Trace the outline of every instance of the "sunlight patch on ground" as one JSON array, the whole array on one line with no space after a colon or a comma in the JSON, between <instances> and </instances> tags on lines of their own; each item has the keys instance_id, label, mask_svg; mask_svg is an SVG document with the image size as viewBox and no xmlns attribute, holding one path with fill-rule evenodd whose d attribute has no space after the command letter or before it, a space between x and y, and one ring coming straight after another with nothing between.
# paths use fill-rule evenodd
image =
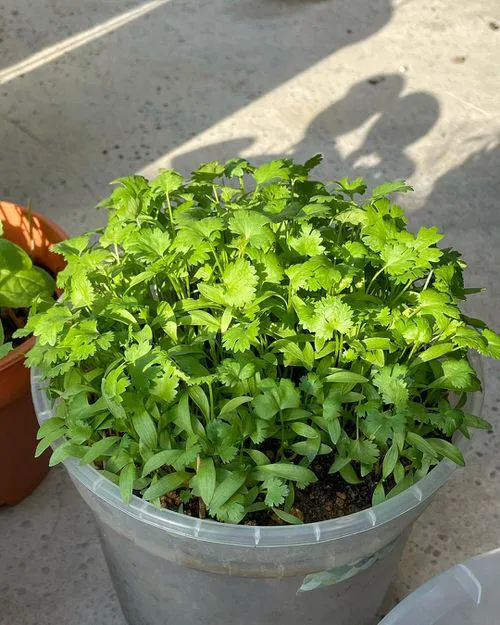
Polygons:
<instances>
[{"instance_id":1,"label":"sunlight patch on ground","mask_svg":"<svg viewBox=\"0 0 500 625\"><path fill-rule=\"evenodd\" d=\"M151 0L131 10L121 14L93 27L45 48L20 62L10 66L0 71L0 85L5 84L38 68L88 43L101 37L166 4L170 0Z\"/></svg>"}]
</instances>

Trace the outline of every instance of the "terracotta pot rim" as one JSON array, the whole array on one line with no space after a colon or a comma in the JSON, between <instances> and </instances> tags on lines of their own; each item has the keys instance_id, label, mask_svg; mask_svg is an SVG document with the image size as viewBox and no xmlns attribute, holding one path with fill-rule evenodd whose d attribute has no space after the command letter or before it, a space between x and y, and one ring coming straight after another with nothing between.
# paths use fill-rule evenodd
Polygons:
<instances>
[{"instance_id":1,"label":"terracotta pot rim","mask_svg":"<svg viewBox=\"0 0 500 625\"><path fill-rule=\"evenodd\" d=\"M0 373L24 359L27 352L34 346L36 341L35 337L30 337L24 341L5 356L0 359Z\"/></svg>"},{"instance_id":2,"label":"terracotta pot rim","mask_svg":"<svg viewBox=\"0 0 500 625\"><path fill-rule=\"evenodd\" d=\"M33 337L28 338L15 348L7 355L0 359L0 372L2 372L18 363L19 361L23 360L26 354L35 344L36 339ZM66 233L53 221L41 214L35 211L31 211L31 215L37 219L38 219L42 227L46 226L57 234L62 241L68 238ZM13 202L5 201L0 201L0 206L5 205L14 207L21 210L24 216L28 214L28 210L20 205Z\"/></svg>"}]
</instances>

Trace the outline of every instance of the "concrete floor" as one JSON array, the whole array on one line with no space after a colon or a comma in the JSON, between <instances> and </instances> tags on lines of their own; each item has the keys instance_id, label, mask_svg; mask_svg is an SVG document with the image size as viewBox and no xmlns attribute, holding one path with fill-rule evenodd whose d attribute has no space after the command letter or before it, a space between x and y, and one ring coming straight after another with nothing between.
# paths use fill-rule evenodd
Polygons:
<instances>
[{"instance_id":1,"label":"concrete floor","mask_svg":"<svg viewBox=\"0 0 500 625\"><path fill-rule=\"evenodd\" d=\"M0 197L24 203L30 197L35 207L75 234L100 223L103 217L91 207L106 194L109 180L136 171L150 173L172 164L184 171L203 161L240 154L258 160L285 153L304 158L318 151L326 154L321 173L329 178L364 175L370 183L385 178L409 178L417 192L404 199L414 226L436 224L447 232L445 243L461 249L470 266L468 282L488 288L467 307L499 330L500 192L500 119L499 104L500 12L497 0L348 0L154 0L148 3L129 0L5 0L0 8ZM35 493L15 508L0 510L0 625L124 625L89 514L61 467L53 470ZM486 399L484 415L496 425L492 433L480 432L473 441L466 469L457 473L415 527L387 605L438 572L467 557L500 546L500 488L499 365L486 362Z\"/></svg>"}]
</instances>

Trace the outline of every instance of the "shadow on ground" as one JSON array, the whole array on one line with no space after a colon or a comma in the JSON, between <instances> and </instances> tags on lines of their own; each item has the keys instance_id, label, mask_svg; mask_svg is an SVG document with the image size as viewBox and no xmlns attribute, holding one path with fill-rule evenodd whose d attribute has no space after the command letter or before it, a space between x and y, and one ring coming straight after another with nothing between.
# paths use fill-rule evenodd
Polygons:
<instances>
[{"instance_id":1,"label":"shadow on ground","mask_svg":"<svg viewBox=\"0 0 500 625\"><path fill-rule=\"evenodd\" d=\"M407 152L408 148L428 133L439 119L439 103L434 96L424 91L404 94L405 80L401 74L376 75L353 85L342 99L335 102L318 115L307 128L301 141L286 153L303 162L314 153L323 152L325 159L323 169L327 177L332 178L344 176L353 177L362 176L371 184L386 178L409 178L416 167ZM174 167L186 173L199 163L211 160L226 160L252 147L255 138L248 136L203 147L180 155L174 159ZM338 139L368 123L369 127L361 146L348 155L341 155L338 144ZM279 158L284 154L264 154L251 159L259 162L271 158Z\"/></svg>"},{"instance_id":2,"label":"shadow on ground","mask_svg":"<svg viewBox=\"0 0 500 625\"><path fill-rule=\"evenodd\" d=\"M1 194L6 198L22 201L29 197L49 212L65 205L68 214L78 202L90 205L107 192L107 183L118 174L138 170L337 51L371 36L389 22L392 15L392 0L379 0L368 3L362 0L170 0L164 5L89 43L0 87L0 144ZM92 24L109 18L109 8L101 11L94 0L82 0L83 4L72 21L58 15L52 2L46 10L51 12L51 34L39 41L36 22L24 27L33 32L34 52L39 51L42 44L54 43L60 22L73 34L80 19L83 29L88 28L88 15L92 15ZM7 0L3 10L11 20L24 18L34 6L30 0L21 0L22 10L16 0ZM16 29L9 23L5 47L17 41ZM121 10L113 0L117 12L141 5L128 3Z\"/></svg>"}]
</instances>

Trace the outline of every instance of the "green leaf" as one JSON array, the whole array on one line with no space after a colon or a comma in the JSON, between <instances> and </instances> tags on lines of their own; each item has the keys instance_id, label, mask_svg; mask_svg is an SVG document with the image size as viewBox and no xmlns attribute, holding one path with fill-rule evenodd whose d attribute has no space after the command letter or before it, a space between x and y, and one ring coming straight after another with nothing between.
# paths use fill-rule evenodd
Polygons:
<instances>
[{"instance_id":1,"label":"green leaf","mask_svg":"<svg viewBox=\"0 0 500 625\"><path fill-rule=\"evenodd\" d=\"M378 505L379 504L385 501L386 497L383 483L384 482L380 481L375 488L372 497L372 506Z\"/></svg>"},{"instance_id":2,"label":"green leaf","mask_svg":"<svg viewBox=\"0 0 500 625\"><path fill-rule=\"evenodd\" d=\"M31 257L18 245L6 239L0 238L0 267L4 270L11 272L16 272L31 269L32 265Z\"/></svg>"},{"instance_id":3,"label":"green leaf","mask_svg":"<svg viewBox=\"0 0 500 625\"><path fill-rule=\"evenodd\" d=\"M319 437L319 433L312 427L304 423L299 422L291 423L291 429L298 435L308 439L314 439Z\"/></svg>"},{"instance_id":4,"label":"green leaf","mask_svg":"<svg viewBox=\"0 0 500 625\"><path fill-rule=\"evenodd\" d=\"M436 387L441 388L445 388L453 390L469 390L475 386L476 379L475 372L466 360L462 359L463 360L447 360L441 363L443 372L443 376L434 381L430 386L432 388Z\"/></svg>"},{"instance_id":5,"label":"green leaf","mask_svg":"<svg viewBox=\"0 0 500 625\"><path fill-rule=\"evenodd\" d=\"M380 452L376 444L371 441L364 439L355 439L350 442L349 449L349 454L352 459L362 463L360 464L372 465L377 461Z\"/></svg>"},{"instance_id":6,"label":"green leaf","mask_svg":"<svg viewBox=\"0 0 500 625\"><path fill-rule=\"evenodd\" d=\"M415 479L413 474L409 473L400 481L387 493L386 498L388 499L393 497L403 492L413 485Z\"/></svg>"},{"instance_id":7,"label":"green leaf","mask_svg":"<svg viewBox=\"0 0 500 625\"><path fill-rule=\"evenodd\" d=\"M476 428L481 429L491 429L492 426L490 422L478 416L473 415L465 412L464 417L464 425L468 427Z\"/></svg>"},{"instance_id":8,"label":"green leaf","mask_svg":"<svg viewBox=\"0 0 500 625\"><path fill-rule=\"evenodd\" d=\"M38 267L34 266L30 268L13 271L8 269L0 268L0 306L16 308L23 307L30 307L34 300L38 297L50 298L54 292L55 288L55 282L51 276L45 271Z\"/></svg>"},{"instance_id":9,"label":"green leaf","mask_svg":"<svg viewBox=\"0 0 500 625\"><path fill-rule=\"evenodd\" d=\"M206 505L209 507L216 488L216 474L214 462L212 458L205 458L200 460L199 465L197 469L196 482L200 495Z\"/></svg>"},{"instance_id":10,"label":"green leaf","mask_svg":"<svg viewBox=\"0 0 500 625\"><path fill-rule=\"evenodd\" d=\"M404 180L398 180L391 182L386 182L374 188L372 192L372 200L379 199L377 198L383 197L395 192L404 193L415 190L411 186L407 185Z\"/></svg>"},{"instance_id":11,"label":"green leaf","mask_svg":"<svg viewBox=\"0 0 500 625\"><path fill-rule=\"evenodd\" d=\"M270 420L279 412L280 408L279 404L276 399L275 395L270 392L266 392L262 394L255 397L252 403L254 409L257 415L262 419L266 420Z\"/></svg>"},{"instance_id":12,"label":"green leaf","mask_svg":"<svg viewBox=\"0 0 500 625\"><path fill-rule=\"evenodd\" d=\"M265 465L269 463L269 459L267 455L262 452L256 449L247 449L245 451L257 465Z\"/></svg>"},{"instance_id":13,"label":"green leaf","mask_svg":"<svg viewBox=\"0 0 500 625\"><path fill-rule=\"evenodd\" d=\"M102 439L92 444L92 445L84 454L81 458L81 463L82 465L91 463L98 458L105 456L110 456L115 450L121 438L117 436L109 436Z\"/></svg>"},{"instance_id":14,"label":"green leaf","mask_svg":"<svg viewBox=\"0 0 500 625\"><path fill-rule=\"evenodd\" d=\"M339 469L339 473L346 482L353 485L361 483L362 480L360 480L351 464L346 464L345 466Z\"/></svg>"},{"instance_id":15,"label":"green leaf","mask_svg":"<svg viewBox=\"0 0 500 625\"><path fill-rule=\"evenodd\" d=\"M219 413L219 417L221 417L237 410L237 408L246 403L251 402L254 398L250 396L239 396L241 397L236 397L230 400L223 405Z\"/></svg>"},{"instance_id":16,"label":"green leaf","mask_svg":"<svg viewBox=\"0 0 500 625\"><path fill-rule=\"evenodd\" d=\"M483 330L483 337L487 340L487 344L486 355L490 356L499 360L500 356L500 336L495 332L487 328Z\"/></svg>"},{"instance_id":17,"label":"green leaf","mask_svg":"<svg viewBox=\"0 0 500 625\"><path fill-rule=\"evenodd\" d=\"M391 348L391 342L389 338L377 337L370 337L363 340L363 342L367 349L373 350L378 349L387 350Z\"/></svg>"},{"instance_id":18,"label":"green leaf","mask_svg":"<svg viewBox=\"0 0 500 625\"><path fill-rule=\"evenodd\" d=\"M432 457L436 457L436 452L434 446L431 444L429 439L425 439L418 434L414 432L407 432L407 442L419 450L423 453L428 455Z\"/></svg>"},{"instance_id":19,"label":"green leaf","mask_svg":"<svg viewBox=\"0 0 500 625\"><path fill-rule=\"evenodd\" d=\"M243 485L246 481L246 474L240 471L235 471L219 484L216 487L211 500L209 508L211 514L216 515L220 509Z\"/></svg>"},{"instance_id":20,"label":"green leaf","mask_svg":"<svg viewBox=\"0 0 500 625\"><path fill-rule=\"evenodd\" d=\"M306 485L317 481L317 478L313 472L305 467L288 463L280 462L272 464L258 466L258 474L265 476L273 476L288 480L296 481L302 485Z\"/></svg>"},{"instance_id":21,"label":"green leaf","mask_svg":"<svg viewBox=\"0 0 500 625\"><path fill-rule=\"evenodd\" d=\"M241 307L246 305L254 299L255 294L255 290L258 280L255 269L246 259L239 259L234 262L227 265L222 275L224 298L227 305L237 307Z\"/></svg>"},{"instance_id":22,"label":"green leaf","mask_svg":"<svg viewBox=\"0 0 500 625\"><path fill-rule=\"evenodd\" d=\"M326 380L330 382L345 384L350 384L365 383L368 381L367 378L357 373L349 371L335 371L334 373L327 375Z\"/></svg>"},{"instance_id":23,"label":"green leaf","mask_svg":"<svg viewBox=\"0 0 500 625\"><path fill-rule=\"evenodd\" d=\"M37 435L37 439L39 440L50 434L55 431L59 429L66 424L63 418L57 417L52 417L43 422L43 423L38 430Z\"/></svg>"},{"instance_id":24,"label":"green leaf","mask_svg":"<svg viewBox=\"0 0 500 625\"><path fill-rule=\"evenodd\" d=\"M106 372L102 379L101 386L101 393L108 409L117 419L126 419L126 412L121 404L122 400L122 395L129 384L129 380L123 375L124 371L124 365L118 366L111 365Z\"/></svg>"},{"instance_id":25,"label":"green leaf","mask_svg":"<svg viewBox=\"0 0 500 625\"><path fill-rule=\"evenodd\" d=\"M150 501L162 496L169 492L173 491L180 487L193 475L184 471L179 471L177 472L171 473L159 479L146 489L143 494L143 498L148 501Z\"/></svg>"},{"instance_id":26,"label":"green leaf","mask_svg":"<svg viewBox=\"0 0 500 625\"><path fill-rule=\"evenodd\" d=\"M189 396L195 403L201 411L205 418L208 420L210 419L210 406L209 401L206 394L203 389L199 386L193 386L188 389Z\"/></svg>"},{"instance_id":27,"label":"green leaf","mask_svg":"<svg viewBox=\"0 0 500 625\"><path fill-rule=\"evenodd\" d=\"M223 336L223 344L226 350L237 352L244 352L249 349L251 345L256 343L259 331L258 319L249 324L234 324L231 328L227 330Z\"/></svg>"},{"instance_id":28,"label":"green leaf","mask_svg":"<svg viewBox=\"0 0 500 625\"><path fill-rule=\"evenodd\" d=\"M302 321L304 327L314 333L319 337L327 340L332 338L335 332L342 334L348 333L353 326L353 314L352 310L347 304L343 302L341 297L335 296L329 296L319 301L316 305L314 313L311 319Z\"/></svg>"},{"instance_id":29,"label":"green leaf","mask_svg":"<svg viewBox=\"0 0 500 625\"><path fill-rule=\"evenodd\" d=\"M183 177L179 174L173 170L167 170L162 171L158 176L151 181L151 185L159 188L167 194L169 194L177 190L182 186L183 182Z\"/></svg>"},{"instance_id":30,"label":"green leaf","mask_svg":"<svg viewBox=\"0 0 500 625\"><path fill-rule=\"evenodd\" d=\"M125 503L129 503L131 499L133 492L133 488L134 482L136 478L136 467L132 461L121 470L119 478L119 484L120 494L122 499Z\"/></svg>"},{"instance_id":31,"label":"green leaf","mask_svg":"<svg viewBox=\"0 0 500 625\"><path fill-rule=\"evenodd\" d=\"M385 403L389 404L393 404L397 407L402 407L406 405L408 400L409 395L406 378L407 374L407 367L404 365L397 364L392 366L384 366L372 378L373 384L378 388L381 393Z\"/></svg>"},{"instance_id":32,"label":"green leaf","mask_svg":"<svg viewBox=\"0 0 500 625\"><path fill-rule=\"evenodd\" d=\"M53 451L51 457L49 461L49 467L57 466L56 465L70 457L81 458L85 452L85 448L78 445L72 443L69 441L62 444Z\"/></svg>"},{"instance_id":33,"label":"green leaf","mask_svg":"<svg viewBox=\"0 0 500 625\"><path fill-rule=\"evenodd\" d=\"M446 457L455 463L460 466L465 466L465 461L461 451L457 447L451 443L443 439L437 438L428 438L427 441L433 450L435 454Z\"/></svg>"},{"instance_id":34,"label":"green leaf","mask_svg":"<svg viewBox=\"0 0 500 625\"><path fill-rule=\"evenodd\" d=\"M253 175L257 183L260 184L273 180L286 178L288 175L288 168L283 160L275 160L261 165L254 170Z\"/></svg>"},{"instance_id":35,"label":"green leaf","mask_svg":"<svg viewBox=\"0 0 500 625\"><path fill-rule=\"evenodd\" d=\"M382 476L385 480L393 471L399 459L399 451L398 446L393 442L391 446L387 452L384 457L382 468Z\"/></svg>"},{"instance_id":36,"label":"green leaf","mask_svg":"<svg viewBox=\"0 0 500 625\"><path fill-rule=\"evenodd\" d=\"M53 430L45 435L41 441L38 444L35 451L35 458L38 458L45 450L49 448L51 444L66 433L66 428L63 426Z\"/></svg>"},{"instance_id":37,"label":"green leaf","mask_svg":"<svg viewBox=\"0 0 500 625\"><path fill-rule=\"evenodd\" d=\"M265 502L268 507L271 507L283 505L287 496L289 492L288 486L283 482L276 478L269 478L264 484L266 489Z\"/></svg>"},{"instance_id":38,"label":"green leaf","mask_svg":"<svg viewBox=\"0 0 500 625\"><path fill-rule=\"evenodd\" d=\"M168 450L164 450L157 453L150 457L144 464L142 472L142 478L150 474L154 471L164 466L173 466L182 454L183 453L181 449L170 449Z\"/></svg>"},{"instance_id":39,"label":"green leaf","mask_svg":"<svg viewBox=\"0 0 500 625\"><path fill-rule=\"evenodd\" d=\"M139 436L140 443L149 449L154 450L157 445L157 433L155 425L149 413L145 410L142 410L132 415L132 422L135 430Z\"/></svg>"},{"instance_id":40,"label":"green leaf","mask_svg":"<svg viewBox=\"0 0 500 625\"><path fill-rule=\"evenodd\" d=\"M177 394L177 388L179 384L179 377L177 374L176 368L168 363L162 364L162 371L155 379L150 391L152 396L158 398L167 403L173 402Z\"/></svg>"},{"instance_id":41,"label":"green leaf","mask_svg":"<svg viewBox=\"0 0 500 625\"><path fill-rule=\"evenodd\" d=\"M418 355L418 361L423 362L428 362L428 361L440 358L456 348L454 346L452 343L442 343L440 344L436 344L428 348L419 354Z\"/></svg>"},{"instance_id":42,"label":"green leaf","mask_svg":"<svg viewBox=\"0 0 500 625\"><path fill-rule=\"evenodd\" d=\"M183 393L180 398L178 403L175 408L175 416L174 421L179 428L190 435L194 434L189 405L189 398L193 392L198 395L200 394L194 389L199 389L199 387L190 387L189 392L189 396L187 393Z\"/></svg>"},{"instance_id":43,"label":"green leaf","mask_svg":"<svg viewBox=\"0 0 500 625\"><path fill-rule=\"evenodd\" d=\"M289 513L284 511L277 508L273 508L273 511L280 519L289 524L296 525L300 525L304 522L297 517Z\"/></svg>"},{"instance_id":44,"label":"green leaf","mask_svg":"<svg viewBox=\"0 0 500 625\"><path fill-rule=\"evenodd\" d=\"M232 308L226 308L223 313L220 323L220 329L221 333L225 333L229 327L230 324L233 318Z\"/></svg>"}]
</instances>

